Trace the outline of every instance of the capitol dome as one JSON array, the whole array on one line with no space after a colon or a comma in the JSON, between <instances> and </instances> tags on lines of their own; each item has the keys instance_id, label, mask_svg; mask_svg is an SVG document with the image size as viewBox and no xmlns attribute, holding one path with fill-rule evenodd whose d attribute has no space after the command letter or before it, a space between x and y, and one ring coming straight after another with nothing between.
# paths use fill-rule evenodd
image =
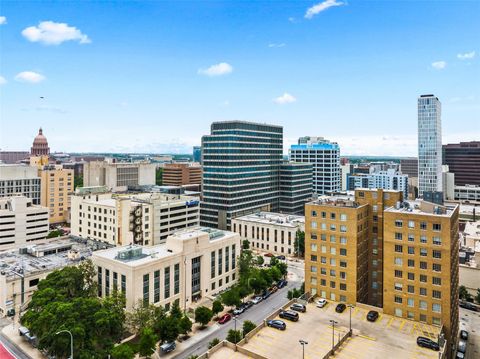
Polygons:
<instances>
[{"instance_id":1,"label":"capitol dome","mask_svg":"<svg viewBox=\"0 0 480 359\"><path fill-rule=\"evenodd\" d=\"M49 155L50 151L50 147L49 149L48 144L47 138L43 135L43 131L41 127L38 134L35 138L33 142L33 144L31 148L31 155L35 156L48 155Z\"/></svg>"}]
</instances>

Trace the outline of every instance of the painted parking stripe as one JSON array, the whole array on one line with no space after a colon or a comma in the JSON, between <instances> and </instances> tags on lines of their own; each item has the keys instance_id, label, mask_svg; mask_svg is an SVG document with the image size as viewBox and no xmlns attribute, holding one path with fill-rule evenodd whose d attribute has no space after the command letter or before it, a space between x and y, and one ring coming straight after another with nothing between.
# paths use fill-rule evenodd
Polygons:
<instances>
[{"instance_id":1,"label":"painted parking stripe","mask_svg":"<svg viewBox=\"0 0 480 359\"><path fill-rule=\"evenodd\" d=\"M403 319L399 327L399 331L401 331L405 325L406 323L405 319L404 321Z\"/></svg>"},{"instance_id":2,"label":"painted parking stripe","mask_svg":"<svg viewBox=\"0 0 480 359\"><path fill-rule=\"evenodd\" d=\"M393 317L392 316L388 322L387 327L390 327L392 324L395 318Z\"/></svg>"}]
</instances>

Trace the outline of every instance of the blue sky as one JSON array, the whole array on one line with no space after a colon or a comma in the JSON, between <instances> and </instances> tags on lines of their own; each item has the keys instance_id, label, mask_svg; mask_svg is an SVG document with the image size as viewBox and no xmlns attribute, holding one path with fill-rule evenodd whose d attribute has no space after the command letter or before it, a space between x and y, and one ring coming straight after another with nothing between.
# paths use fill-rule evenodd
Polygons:
<instances>
[{"instance_id":1,"label":"blue sky","mask_svg":"<svg viewBox=\"0 0 480 359\"><path fill-rule=\"evenodd\" d=\"M62 1L3 1L0 10L0 96L0 147L5 150L28 150L39 126L43 127L53 151L188 152L209 130L212 121L238 119L284 125L285 148L302 135L323 136L340 144L343 154L415 156L417 127L416 100L419 94L434 93L443 101L443 143L480 139L480 1L365 1L308 1L194 1Z\"/></svg>"}]
</instances>

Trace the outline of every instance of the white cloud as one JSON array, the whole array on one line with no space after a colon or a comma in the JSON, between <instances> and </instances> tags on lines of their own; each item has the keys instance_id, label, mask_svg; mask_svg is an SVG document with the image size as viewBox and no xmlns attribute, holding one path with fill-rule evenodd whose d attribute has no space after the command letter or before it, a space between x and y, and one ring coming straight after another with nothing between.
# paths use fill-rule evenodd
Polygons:
<instances>
[{"instance_id":1,"label":"white cloud","mask_svg":"<svg viewBox=\"0 0 480 359\"><path fill-rule=\"evenodd\" d=\"M38 83L46 79L46 77L41 74L31 71L26 71L18 73L15 77L15 80L21 82L34 83Z\"/></svg>"},{"instance_id":2,"label":"white cloud","mask_svg":"<svg viewBox=\"0 0 480 359\"><path fill-rule=\"evenodd\" d=\"M292 23L296 23L298 21L294 18L296 17L290 17L289 16L288 21Z\"/></svg>"},{"instance_id":3,"label":"white cloud","mask_svg":"<svg viewBox=\"0 0 480 359\"><path fill-rule=\"evenodd\" d=\"M199 74L210 76L219 76L228 74L232 72L233 68L230 64L223 62L218 64L213 65L206 69L200 69L198 70L198 74Z\"/></svg>"},{"instance_id":4,"label":"white cloud","mask_svg":"<svg viewBox=\"0 0 480 359\"><path fill-rule=\"evenodd\" d=\"M284 47L287 45L284 43L272 43L268 44L268 47L271 48L279 48Z\"/></svg>"},{"instance_id":5,"label":"white cloud","mask_svg":"<svg viewBox=\"0 0 480 359\"><path fill-rule=\"evenodd\" d=\"M290 94L286 93L284 93L284 94L272 100L276 103L281 105L291 103L296 102L296 98Z\"/></svg>"},{"instance_id":6,"label":"white cloud","mask_svg":"<svg viewBox=\"0 0 480 359\"><path fill-rule=\"evenodd\" d=\"M445 61L435 61L437 62L433 62L431 65L434 69L438 70L442 70L446 68L447 64Z\"/></svg>"},{"instance_id":7,"label":"white cloud","mask_svg":"<svg viewBox=\"0 0 480 359\"><path fill-rule=\"evenodd\" d=\"M22 35L31 42L39 42L48 45L58 45L66 41L79 41L80 44L84 44L92 42L87 35L84 34L78 29L65 23L58 23L51 21L43 21L37 26L26 27L22 32Z\"/></svg>"},{"instance_id":8,"label":"white cloud","mask_svg":"<svg viewBox=\"0 0 480 359\"><path fill-rule=\"evenodd\" d=\"M467 53L461 54L457 54L457 58L461 60L465 60L472 59L475 57L475 51L472 51Z\"/></svg>"},{"instance_id":9,"label":"white cloud","mask_svg":"<svg viewBox=\"0 0 480 359\"><path fill-rule=\"evenodd\" d=\"M7 18L4 16L0 16L0 25L8 24L7 23Z\"/></svg>"},{"instance_id":10,"label":"white cloud","mask_svg":"<svg viewBox=\"0 0 480 359\"><path fill-rule=\"evenodd\" d=\"M326 10L331 7L341 6L346 5L346 3L341 1L331 0L326 0L313 6L307 9L306 13L305 14L305 18L310 19L321 12Z\"/></svg>"},{"instance_id":11,"label":"white cloud","mask_svg":"<svg viewBox=\"0 0 480 359\"><path fill-rule=\"evenodd\" d=\"M7 83L7 80L2 76L0 76L0 85L3 85Z\"/></svg>"}]
</instances>

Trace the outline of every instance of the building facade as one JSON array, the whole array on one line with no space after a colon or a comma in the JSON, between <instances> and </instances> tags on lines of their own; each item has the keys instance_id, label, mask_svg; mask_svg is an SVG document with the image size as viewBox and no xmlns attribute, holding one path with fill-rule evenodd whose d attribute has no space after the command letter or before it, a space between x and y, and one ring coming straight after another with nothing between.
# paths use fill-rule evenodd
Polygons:
<instances>
[{"instance_id":1,"label":"building facade","mask_svg":"<svg viewBox=\"0 0 480 359\"><path fill-rule=\"evenodd\" d=\"M450 344L455 343L458 331L458 310L459 254L458 224L459 206L449 207L440 206L429 202L422 202L387 208L384 213L384 294L383 307L384 313L417 321L445 327L446 341Z\"/></svg>"},{"instance_id":2,"label":"building facade","mask_svg":"<svg viewBox=\"0 0 480 359\"><path fill-rule=\"evenodd\" d=\"M317 194L322 194L336 192L340 191L341 187L340 151L338 143L328 141L322 137L307 137L299 138L297 145L292 145L289 151L289 160L295 162L311 163L313 167L313 192Z\"/></svg>"},{"instance_id":3,"label":"building facade","mask_svg":"<svg viewBox=\"0 0 480 359\"><path fill-rule=\"evenodd\" d=\"M8 165L0 164L0 197L7 197L15 195L22 195L31 199L33 204L39 205L41 201L41 179L36 168L24 165Z\"/></svg>"},{"instance_id":4,"label":"building facade","mask_svg":"<svg viewBox=\"0 0 480 359\"><path fill-rule=\"evenodd\" d=\"M128 186L149 185L156 185L156 178L155 174L156 168L155 164L144 162L114 162L110 160L108 161L91 161L84 164L84 187L106 186L114 191L119 191L126 190Z\"/></svg>"},{"instance_id":5,"label":"building facade","mask_svg":"<svg viewBox=\"0 0 480 359\"><path fill-rule=\"evenodd\" d=\"M49 228L49 221L48 208L33 204L31 199L24 196L14 196L10 197L0 198L0 251L14 247L31 243L40 240L45 239L48 234Z\"/></svg>"},{"instance_id":6,"label":"building facade","mask_svg":"<svg viewBox=\"0 0 480 359\"><path fill-rule=\"evenodd\" d=\"M313 194L312 189L312 168L311 164L306 163L286 162L280 166L279 191L280 189L279 210L282 213L301 215L304 215L304 210L305 204L311 199Z\"/></svg>"},{"instance_id":7,"label":"building facade","mask_svg":"<svg viewBox=\"0 0 480 359\"><path fill-rule=\"evenodd\" d=\"M193 161L201 164L202 162L202 153L201 146L194 146L193 149Z\"/></svg>"},{"instance_id":8,"label":"building facade","mask_svg":"<svg viewBox=\"0 0 480 359\"><path fill-rule=\"evenodd\" d=\"M203 167L202 184L203 198L201 212L201 223L205 226L226 229L231 229L231 219L258 210L264 210L278 212L279 208L279 170L282 162L283 142L283 128L279 126L238 121L226 121L224 122L214 122L211 126L211 134L202 137L202 151Z\"/></svg>"},{"instance_id":9,"label":"building facade","mask_svg":"<svg viewBox=\"0 0 480 359\"><path fill-rule=\"evenodd\" d=\"M369 206L365 204L359 204L354 201L349 201L333 198L323 199L306 204L305 211L305 291L333 301L338 301L353 304L360 302L366 303L368 296L368 236Z\"/></svg>"},{"instance_id":10,"label":"building facade","mask_svg":"<svg viewBox=\"0 0 480 359\"><path fill-rule=\"evenodd\" d=\"M405 198L408 198L409 187L408 186L408 176L392 169L389 169L385 171L379 171L368 174L347 175L348 190L354 190L358 188L381 189L398 191L402 191Z\"/></svg>"},{"instance_id":11,"label":"building facade","mask_svg":"<svg viewBox=\"0 0 480 359\"><path fill-rule=\"evenodd\" d=\"M168 237L166 243L151 247L135 246L118 247L96 252L91 257L97 269L98 293L100 297L110 295L114 289L125 294L127 310L131 310L142 303L164 306L167 310L176 302L184 309L189 308L192 303L206 297L211 297L235 284L238 280L237 269L237 260L240 250L240 236L236 233L206 228L198 227L179 231Z\"/></svg>"},{"instance_id":12,"label":"building facade","mask_svg":"<svg viewBox=\"0 0 480 359\"><path fill-rule=\"evenodd\" d=\"M451 144L443 145L443 164L449 166L449 171L455 173L455 185L458 186L475 185L480 186L480 141L474 141L470 142L461 142L457 144Z\"/></svg>"},{"instance_id":13,"label":"building facade","mask_svg":"<svg viewBox=\"0 0 480 359\"><path fill-rule=\"evenodd\" d=\"M471 185L467 185L463 186L455 186L454 189L454 199L459 201L466 202L464 201L473 202L480 202L480 184L479 186Z\"/></svg>"},{"instance_id":14,"label":"building facade","mask_svg":"<svg viewBox=\"0 0 480 359\"><path fill-rule=\"evenodd\" d=\"M180 229L199 225L200 216L199 207L199 202L196 198L188 196L159 193L138 193L116 194L109 192L106 187L86 187L77 190L72 197L71 224L71 235L107 243L111 245L124 245L135 244L149 246L164 243L169 235Z\"/></svg>"},{"instance_id":15,"label":"building facade","mask_svg":"<svg viewBox=\"0 0 480 359\"><path fill-rule=\"evenodd\" d=\"M295 240L297 231L305 231L305 217L301 216L264 212L260 212L239 217L232 220L232 230L240 235L242 240L248 240L250 244L250 248L254 250L269 252L276 255L281 255L292 256L296 253L295 246Z\"/></svg>"},{"instance_id":16,"label":"building facade","mask_svg":"<svg viewBox=\"0 0 480 359\"><path fill-rule=\"evenodd\" d=\"M163 185L174 186L190 185L195 184L200 185L202 180L202 170L201 166L189 163L174 163L172 164L166 164L162 167L163 169L163 174L162 179Z\"/></svg>"},{"instance_id":17,"label":"building facade","mask_svg":"<svg viewBox=\"0 0 480 359\"><path fill-rule=\"evenodd\" d=\"M20 162L27 159L30 155L30 152L24 151L0 151L0 163L11 164L19 163Z\"/></svg>"},{"instance_id":18,"label":"building facade","mask_svg":"<svg viewBox=\"0 0 480 359\"><path fill-rule=\"evenodd\" d=\"M418 99L418 161L419 191L419 196L422 197L425 191L432 192L442 192L442 141L441 118L441 104L438 98L433 95L421 95Z\"/></svg>"},{"instance_id":19,"label":"building facade","mask_svg":"<svg viewBox=\"0 0 480 359\"><path fill-rule=\"evenodd\" d=\"M401 173L408 175L410 177L418 177L418 158L410 157L412 158L404 158L400 159L400 169Z\"/></svg>"},{"instance_id":20,"label":"building facade","mask_svg":"<svg viewBox=\"0 0 480 359\"><path fill-rule=\"evenodd\" d=\"M48 145L48 142L46 138L43 134L43 132L42 128L40 128L38 134L35 138L32 145L31 150L31 155L34 156L48 156L50 153L50 149Z\"/></svg>"}]
</instances>

